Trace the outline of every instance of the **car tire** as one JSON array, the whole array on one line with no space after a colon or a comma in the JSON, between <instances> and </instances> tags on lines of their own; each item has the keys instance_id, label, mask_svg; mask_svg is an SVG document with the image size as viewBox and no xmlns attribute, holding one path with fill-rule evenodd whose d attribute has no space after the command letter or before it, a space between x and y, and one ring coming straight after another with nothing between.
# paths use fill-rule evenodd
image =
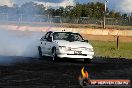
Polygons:
<instances>
[{"instance_id":1,"label":"car tire","mask_svg":"<svg viewBox=\"0 0 132 88\"><path fill-rule=\"evenodd\" d=\"M87 58L85 58L84 61L86 63L91 63L91 59Z\"/></svg>"},{"instance_id":2,"label":"car tire","mask_svg":"<svg viewBox=\"0 0 132 88\"><path fill-rule=\"evenodd\" d=\"M52 48L52 58L51 56L52 61L57 61L57 59L56 48L54 48L56 47Z\"/></svg>"},{"instance_id":3,"label":"car tire","mask_svg":"<svg viewBox=\"0 0 132 88\"><path fill-rule=\"evenodd\" d=\"M42 58L42 51L40 46L38 46L39 58Z\"/></svg>"}]
</instances>

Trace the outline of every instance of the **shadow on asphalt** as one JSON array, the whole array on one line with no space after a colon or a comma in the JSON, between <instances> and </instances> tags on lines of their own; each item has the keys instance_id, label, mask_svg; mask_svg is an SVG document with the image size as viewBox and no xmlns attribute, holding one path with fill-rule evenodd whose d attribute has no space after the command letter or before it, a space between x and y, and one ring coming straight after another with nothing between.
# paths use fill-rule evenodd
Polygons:
<instances>
[{"instance_id":1,"label":"shadow on asphalt","mask_svg":"<svg viewBox=\"0 0 132 88\"><path fill-rule=\"evenodd\" d=\"M82 59L68 58L57 58L57 60L55 61L51 61L53 60L49 57L41 57L43 58L39 58L39 60L53 62L59 62L57 63L61 62L68 63L72 63L85 64L89 64L87 63L92 64L132 64L132 59L118 58L113 58L99 57L95 57L90 61L92 62L84 62L83 57Z\"/></svg>"},{"instance_id":2,"label":"shadow on asphalt","mask_svg":"<svg viewBox=\"0 0 132 88\"><path fill-rule=\"evenodd\" d=\"M54 64L60 64L58 63L63 64L61 63L66 64L81 65L89 65L87 64L96 65L101 65L110 64L108 65L112 64L115 65L119 64L117 65L122 64L130 64L131 66L132 62L132 59L116 58L111 58L99 57L95 57L90 61L92 62L87 62L87 63L83 61L85 60L81 59L77 59L73 58L74 59L68 58L58 58L57 61L51 61L53 60L49 57L38 58L24 57L17 57L13 56L15 57L11 56L13 57L9 56L8 57L6 56L1 56L0 59L0 66L4 66L23 64L28 64L26 65L31 64L33 64L31 63L36 64L48 63L51 64L49 63Z\"/></svg>"},{"instance_id":3,"label":"shadow on asphalt","mask_svg":"<svg viewBox=\"0 0 132 88\"><path fill-rule=\"evenodd\" d=\"M61 62L66 63L76 63L80 64L78 63L83 64L87 62L84 62L83 58L81 59L69 58L57 58L57 60L55 61L51 61L53 60L49 57L45 57L45 56L41 58L38 59L44 61L54 62L61 63Z\"/></svg>"}]
</instances>

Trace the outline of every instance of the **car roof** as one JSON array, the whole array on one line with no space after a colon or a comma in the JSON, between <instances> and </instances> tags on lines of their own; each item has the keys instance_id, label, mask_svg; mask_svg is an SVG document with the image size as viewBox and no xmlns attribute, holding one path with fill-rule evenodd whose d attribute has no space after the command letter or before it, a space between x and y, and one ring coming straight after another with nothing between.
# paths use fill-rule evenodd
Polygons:
<instances>
[{"instance_id":1,"label":"car roof","mask_svg":"<svg viewBox=\"0 0 132 88\"><path fill-rule=\"evenodd\" d=\"M66 31L64 30L60 31L56 30L58 31L47 31L50 32L54 33L58 32L62 32L63 34L63 32L66 33L78 33L76 32Z\"/></svg>"}]
</instances>

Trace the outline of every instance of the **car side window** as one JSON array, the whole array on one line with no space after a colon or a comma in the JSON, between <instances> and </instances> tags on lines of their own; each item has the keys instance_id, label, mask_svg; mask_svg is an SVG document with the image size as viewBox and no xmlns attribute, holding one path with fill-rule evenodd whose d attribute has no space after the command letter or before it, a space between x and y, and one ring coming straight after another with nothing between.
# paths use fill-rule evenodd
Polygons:
<instances>
[{"instance_id":1,"label":"car side window","mask_svg":"<svg viewBox=\"0 0 132 88\"><path fill-rule=\"evenodd\" d=\"M49 32L45 35L45 39L47 39L50 33Z\"/></svg>"},{"instance_id":2,"label":"car side window","mask_svg":"<svg viewBox=\"0 0 132 88\"><path fill-rule=\"evenodd\" d=\"M49 35L48 35L46 40L51 42L52 40L52 34L54 33L50 32Z\"/></svg>"},{"instance_id":3,"label":"car side window","mask_svg":"<svg viewBox=\"0 0 132 88\"><path fill-rule=\"evenodd\" d=\"M44 41L46 38L46 41L49 35L49 32L44 35L46 36L43 36L40 40L40 41Z\"/></svg>"}]
</instances>

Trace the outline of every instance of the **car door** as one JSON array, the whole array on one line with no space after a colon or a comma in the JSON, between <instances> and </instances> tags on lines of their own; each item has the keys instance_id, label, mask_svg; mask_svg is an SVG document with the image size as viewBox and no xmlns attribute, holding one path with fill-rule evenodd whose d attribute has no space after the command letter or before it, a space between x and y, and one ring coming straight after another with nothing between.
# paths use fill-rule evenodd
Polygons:
<instances>
[{"instance_id":1,"label":"car door","mask_svg":"<svg viewBox=\"0 0 132 88\"><path fill-rule=\"evenodd\" d=\"M52 53L52 48L54 44L53 43L53 34L54 33L50 32L46 40L46 45L45 43L46 49L46 51L48 55L51 55Z\"/></svg>"},{"instance_id":2,"label":"car door","mask_svg":"<svg viewBox=\"0 0 132 88\"><path fill-rule=\"evenodd\" d=\"M47 51L47 39L50 33L48 31L45 36L43 36L40 40L41 46L40 44L42 53L44 55L48 54Z\"/></svg>"}]
</instances>

